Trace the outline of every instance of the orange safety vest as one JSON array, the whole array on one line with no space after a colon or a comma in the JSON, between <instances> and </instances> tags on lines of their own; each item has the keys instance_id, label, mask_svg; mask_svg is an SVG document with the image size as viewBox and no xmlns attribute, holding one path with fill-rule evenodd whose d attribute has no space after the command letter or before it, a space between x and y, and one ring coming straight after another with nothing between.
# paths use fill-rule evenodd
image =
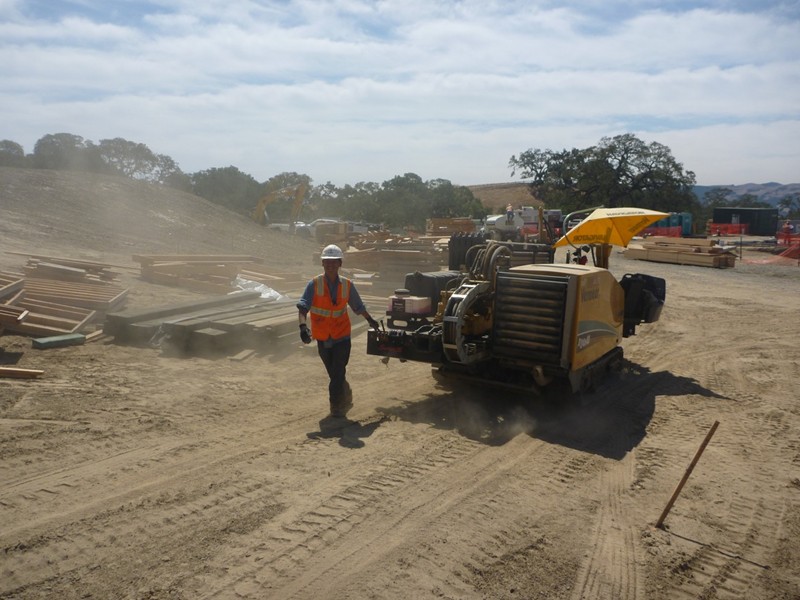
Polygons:
<instances>
[{"instance_id":1,"label":"orange safety vest","mask_svg":"<svg viewBox=\"0 0 800 600\"><path fill-rule=\"evenodd\" d=\"M337 340L351 335L351 325L347 309L348 305L351 281L347 278L339 277L338 297L334 302L328 291L325 275L321 274L315 278L314 289L314 296L310 310L312 335L315 339L323 341L333 338Z\"/></svg>"}]
</instances>

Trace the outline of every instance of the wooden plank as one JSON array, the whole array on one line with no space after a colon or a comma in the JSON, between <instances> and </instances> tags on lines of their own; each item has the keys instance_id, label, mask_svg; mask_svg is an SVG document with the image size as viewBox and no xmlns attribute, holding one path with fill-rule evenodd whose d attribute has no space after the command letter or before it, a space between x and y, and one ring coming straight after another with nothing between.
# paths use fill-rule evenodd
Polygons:
<instances>
[{"instance_id":1,"label":"wooden plank","mask_svg":"<svg viewBox=\"0 0 800 600\"><path fill-rule=\"evenodd\" d=\"M82 321L91 311L84 309L36 299L25 298L15 305L27 309L34 313L78 321Z\"/></svg>"},{"instance_id":2,"label":"wooden plank","mask_svg":"<svg viewBox=\"0 0 800 600\"><path fill-rule=\"evenodd\" d=\"M42 278L62 279L69 280L81 280L87 277L87 272L85 269L56 264L54 263L40 262L32 266L26 266L23 271L29 276L34 276Z\"/></svg>"},{"instance_id":3,"label":"wooden plank","mask_svg":"<svg viewBox=\"0 0 800 600\"><path fill-rule=\"evenodd\" d=\"M132 259L136 262L150 265L157 262L174 262L179 261L183 262L202 261L227 262L258 263L264 262L256 257L249 255L183 255L175 254L173 255L133 255Z\"/></svg>"},{"instance_id":4,"label":"wooden plank","mask_svg":"<svg viewBox=\"0 0 800 600\"><path fill-rule=\"evenodd\" d=\"M661 236L651 236L644 239L643 243L658 244L672 246L691 246L708 247L715 246L718 244L717 240L706 238L681 238Z\"/></svg>"},{"instance_id":5,"label":"wooden plank","mask_svg":"<svg viewBox=\"0 0 800 600\"><path fill-rule=\"evenodd\" d=\"M32 347L38 349L43 349L54 348L78 345L83 345L87 339L83 334L77 333L71 333L73 334L68 334L38 338L34 338L32 341Z\"/></svg>"},{"instance_id":6,"label":"wooden plank","mask_svg":"<svg viewBox=\"0 0 800 600\"><path fill-rule=\"evenodd\" d=\"M20 277L15 280L8 278L0 278L0 300L12 296L22 289L24 285L24 278Z\"/></svg>"},{"instance_id":7,"label":"wooden plank","mask_svg":"<svg viewBox=\"0 0 800 600\"><path fill-rule=\"evenodd\" d=\"M131 309L106 315L104 330L110 335L114 336L127 325L138 322L153 321L192 312L202 311L239 303L250 302L260 298L260 293L255 291L239 291L233 293L187 302L165 305L144 309Z\"/></svg>"},{"instance_id":8,"label":"wooden plank","mask_svg":"<svg viewBox=\"0 0 800 600\"><path fill-rule=\"evenodd\" d=\"M256 354L256 350L252 349L245 349L232 356L228 357L230 361L240 362L244 361L250 358Z\"/></svg>"},{"instance_id":9,"label":"wooden plank","mask_svg":"<svg viewBox=\"0 0 800 600\"><path fill-rule=\"evenodd\" d=\"M105 336L105 332L101 329L100 329L90 333L85 334L85 341L88 343L99 339Z\"/></svg>"},{"instance_id":10,"label":"wooden plank","mask_svg":"<svg viewBox=\"0 0 800 600\"><path fill-rule=\"evenodd\" d=\"M7 378L36 378L43 374L43 370L12 367L4 367L0 366L0 377Z\"/></svg>"},{"instance_id":11,"label":"wooden plank","mask_svg":"<svg viewBox=\"0 0 800 600\"><path fill-rule=\"evenodd\" d=\"M150 272L146 278L143 274L143 279L150 282L165 285L170 285L195 291L217 293L224 293L232 288L232 283L223 284L207 282L178 276L155 272Z\"/></svg>"},{"instance_id":12,"label":"wooden plank","mask_svg":"<svg viewBox=\"0 0 800 600\"><path fill-rule=\"evenodd\" d=\"M214 263L205 264L189 263L172 263L164 264L160 263L155 265L142 267L142 275L143 277L152 273L161 273L171 275L184 276L203 276L214 275L225 276L231 279L235 278L239 270L239 265L232 263Z\"/></svg>"},{"instance_id":13,"label":"wooden plank","mask_svg":"<svg viewBox=\"0 0 800 600\"><path fill-rule=\"evenodd\" d=\"M88 270L104 270L110 267L115 267L128 269L136 267L120 265L115 265L108 263L78 259L60 257L56 257L48 255L40 255L20 252L6 251L7 254L25 256L35 259L71 266L76 266L84 268Z\"/></svg>"},{"instance_id":14,"label":"wooden plank","mask_svg":"<svg viewBox=\"0 0 800 600\"><path fill-rule=\"evenodd\" d=\"M0 324L8 324L13 325L24 322L29 315L29 311L21 308L0 305Z\"/></svg>"}]
</instances>

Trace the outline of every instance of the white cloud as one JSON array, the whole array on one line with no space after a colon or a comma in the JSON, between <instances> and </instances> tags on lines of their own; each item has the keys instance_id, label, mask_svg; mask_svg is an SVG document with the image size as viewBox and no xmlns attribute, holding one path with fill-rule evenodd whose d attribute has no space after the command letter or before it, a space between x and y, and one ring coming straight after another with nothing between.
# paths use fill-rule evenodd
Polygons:
<instances>
[{"instance_id":1,"label":"white cloud","mask_svg":"<svg viewBox=\"0 0 800 600\"><path fill-rule=\"evenodd\" d=\"M422 2L337 0L281 2L163 0L125 5L137 14L112 14L112 5L86 0L70 14L26 17L24 3L0 0L4 21L0 22L0 109L9 117L0 136L22 143L28 152L43 134L67 131L95 141L117 136L146 144L155 152L171 155L187 172L233 164L261 181L282 170L304 171L317 181L378 181L407 171L466 184L509 179L508 157L530 147L570 148L594 145L602 136L634 132L672 147L675 157L707 184L706 176L734 179L759 167L770 180L798 181L800 104L800 44L796 22L768 11L743 13L719 6L685 10L651 2L583 9L574 2L550 8L525 2ZM751 139L747 147L735 142L741 135Z\"/></svg>"}]
</instances>

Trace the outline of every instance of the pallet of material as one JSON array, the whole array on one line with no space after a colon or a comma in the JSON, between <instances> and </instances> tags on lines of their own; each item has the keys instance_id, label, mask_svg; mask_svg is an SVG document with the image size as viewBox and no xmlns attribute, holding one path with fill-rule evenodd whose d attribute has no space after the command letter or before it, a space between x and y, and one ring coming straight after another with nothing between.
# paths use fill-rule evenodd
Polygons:
<instances>
[{"instance_id":1,"label":"pallet of material","mask_svg":"<svg viewBox=\"0 0 800 600\"><path fill-rule=\"evenodd\" d=\"M124 302L130 290L110 283L90 282L72 282L34 277L27 277L23 287L26 298L42 300L72 306L107 312L115 309Z\"/></svg>"},{"instance_id":2,"label":"pallet of material","mask_svg":"<svg viewBox=\"0 0 800 600\"><path fill-rule=\"evenodd\" d=\"M95 311L78 307L49 302L42 300L31 299L26 296L16 301L14 307L27 311L24 321L16 323L4 323L6 331L27 335L46 336L52 336L75 333L86 327L97 316Z\"/></svg>"},{"instance_id":3,"label":"pallet of material","mask_svg":"<svg viewBox=\"0 0 800 600\"><path fill-rule=\"evenodd\" d=\"M662 242L628 246L624 253L625 257L634 259L674 264L710 267L715 268L730 268L735 266L735 255L719 247L706 244L697 245L682 243L670 244Z\"/></svg>"}]
</instances>

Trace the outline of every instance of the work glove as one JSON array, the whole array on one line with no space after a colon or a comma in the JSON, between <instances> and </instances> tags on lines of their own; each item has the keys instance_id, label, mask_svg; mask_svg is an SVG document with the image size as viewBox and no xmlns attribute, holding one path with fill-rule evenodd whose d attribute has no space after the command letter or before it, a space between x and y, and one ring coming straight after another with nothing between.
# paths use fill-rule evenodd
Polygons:
<instances>
[{"instance_id":1,"label":"work glove","mask_svg":"<svg viewBox=\"0 0 800 600\"><path fill-rule=\"evenodd\" d=\"M370 316L367 320L370 327L375 330L380 332L380 327L378 322L373 318Z\"/></svg>"},{"instance_id":2,"label":"work glove","mask_svg":"<svg viewBox=\"0 0 800 600\"><path fill-rule=\"evenodd\" d=\"M300 338L304 344L309 344L312 340L310 333L306 324L304 323L299 325L300 331Z\"/></svg>"}]
</instances>

